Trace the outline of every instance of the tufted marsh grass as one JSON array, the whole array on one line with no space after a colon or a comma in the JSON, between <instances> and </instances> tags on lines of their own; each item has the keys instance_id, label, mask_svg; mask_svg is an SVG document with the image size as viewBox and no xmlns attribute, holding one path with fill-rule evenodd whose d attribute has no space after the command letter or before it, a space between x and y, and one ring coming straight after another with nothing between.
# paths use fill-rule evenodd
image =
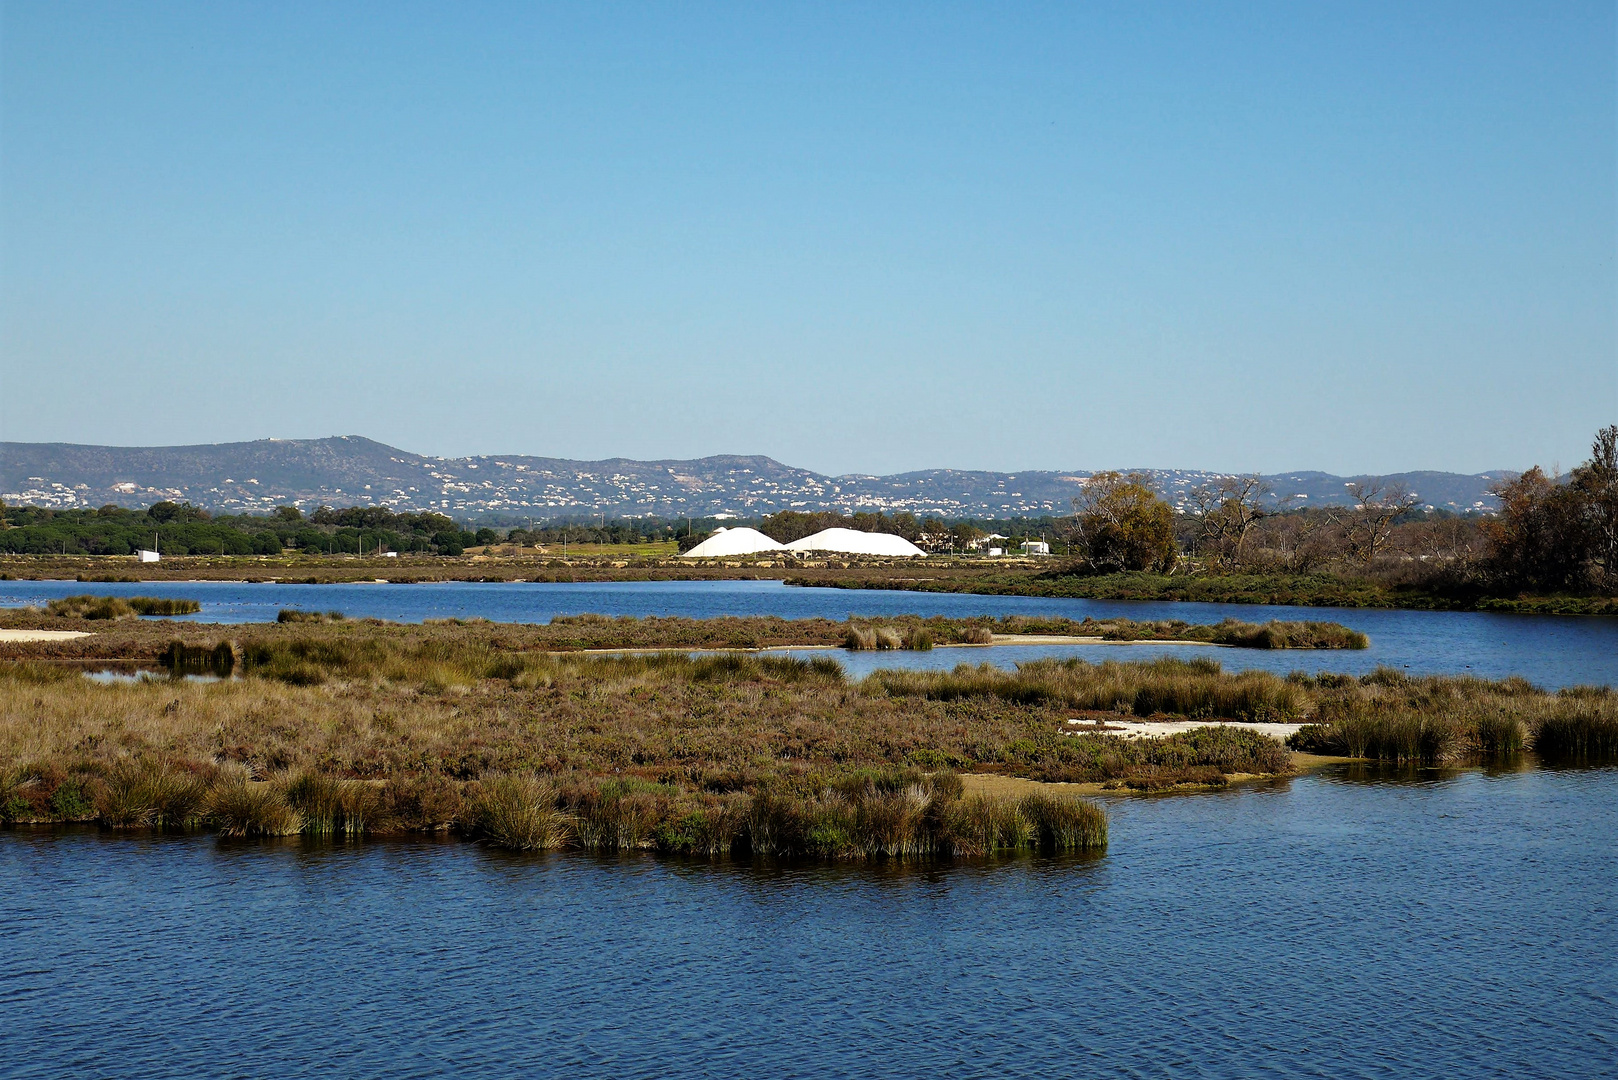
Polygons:
<instances>
[{"instance_id":1,"label":"tufted marsh grass","mask_svg":"<svg viewBox=\"0 0 1618 1080\"><path fill-rule=\"evenodd\" d=\"M192 614L201 611L201 603L194 600L136 596L130 597L100 596L86 594L67 597L48 602L45 613L55 617L90 620L112 620L142 616L170 616Z\"/></svg>"},{"instance_id":2,"label":"tufted marsh grass","mask_svg":"<svg viewBox=\"0 0 1618 1080\"><path fill-rule=\"evenodd\" d=\"M1306 725L1291 740L1292 747L1309 752L1402 763L1435 764L1461 760L1507 758L1530 749L1545 761L1598 762L1618 759L1618 695L1610 688L1575 687L1549 694L1518 678L1492 681L1468 677L1411 677L1393 669L1380 668L1363 677L1324 676L1315 681L1297 677L1289 681L1327 691Z\"/></svg>"},{"instance_id":3,"label":"tufted marsh grass","mask_svg":"<svg viewBox=\"0 0 1618 1080\"><path fill-rule=\"evenodd\" d=\"M1213 657L1126 662L1038 661L1010 670L964 664L946 672L882 671L855 682L827 655L808 660L749 652L592 653L546 649L557 640L499 624L401 626L353 620L240 628L175 628L174 637L108 634L108 649L159 641L172 671L229 664L239 679L203 684L173 679L98 685L43 659L0 661L0 818L9 821L95 820L110 828L213 828L234 836L354 836L444 829L516 849L652 850L693 856L905 860L1039 850L1094 850L1106 845L1105 814L1060 788L1019 799L964 793L959 771L1148 791L1292 771L1289 752L1276 739L1217 720L1307 721L1293 745L1316 752L1409 762L1508 756L1525 751L1572 762L1611 759L1618 702L1606 688L1547 694L1520 680L1414 679L1383 669L1362 677L1227 672ZM1166 738L1130 740L1109 732L1106 721L1120 716L1189 718L1210 723ZM558 633L647 633L643 622L593 619L565 625ZM901 642L954 631L924 621L884 623ZM59 645L39 645L40 657L64 656Z\"/></svg>"}]
</instances>

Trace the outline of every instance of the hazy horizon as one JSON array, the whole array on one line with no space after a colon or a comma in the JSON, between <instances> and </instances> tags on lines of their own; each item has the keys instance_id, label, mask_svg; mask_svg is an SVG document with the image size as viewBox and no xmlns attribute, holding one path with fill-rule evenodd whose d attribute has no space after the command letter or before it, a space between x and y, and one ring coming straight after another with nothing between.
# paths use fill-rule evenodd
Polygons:
<instances>
[{"instance_id":1,"label":"hazy horizon","mask_svg":"<svg viewBox=\"0 0 1618 1080\"><path fill-rule=\"evenodd\" d=\"M308 439L271 436L246 440L225 440L209 443L135 444L82 443L59 440L0 440L25 445L57 445L130 450L183 450L245 444L259 441L280 442L314 442L332 439L364 439L403 452L444 460L464 460L472 458L536 458L589 463L618 460L650 463L668 461L688 461L727 457L766 457L783 466L834 476L893 476L911 472L950 471L1011 474L1039 472L1067 472L1083 474L1104 471L1147 471L1220 472L1194 463L1168 464L1113 463L993 468L984 466L930 465L881 473L868 469L851 469L831 473L763 452L722 450L691 457L660 455L643 457L615 454L587 458L514 450L456 455L431 454L355 433L317 436ZM1268 475L1314 472L1346 477L1389 475L1418 472L1446 472L1469 476L1525 471L1528 467L1499 466L1468 471L1432 469L1419 465L1376 472L1361 470L1342 472L1306 467L1293 467L1264 471ZM1572 465L1563 465L1559 471L1566 472Z\"/></svg>"}]
</instances>

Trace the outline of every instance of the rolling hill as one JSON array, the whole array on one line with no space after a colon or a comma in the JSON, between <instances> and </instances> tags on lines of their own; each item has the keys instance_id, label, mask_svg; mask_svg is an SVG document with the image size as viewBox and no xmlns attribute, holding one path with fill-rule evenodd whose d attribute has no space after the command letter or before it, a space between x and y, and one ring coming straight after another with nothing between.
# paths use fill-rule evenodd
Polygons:
<instances>
[{"instance_id":1,"label":"rolling hill","mask_svg":"<svg viewBox=\"0 0 1618 1080\"><path fill-rule=\"evenodd\" d=\"M173 447L116 447L55 443L0 443L0 497L9 503L55 507L142 506L164 499L189 502L216 511L264 513L279 505L385 505L398 510L436 510L462 518L549 519L595 516L757 516L784 510L876 510L982 518L1065 513L1086 471L1033 471L1010 473L940 469L889 475L823 475L758 456L723 455L691 460L642 461L620 458L598 461L507 455L447 459L418 455L355 435L311 440L274 440ZM1301 505L1343 504L1346 483L1373 479L1404 484L1431 506L1460 511L1494 508L1488 488L1505 473L1408 472L1384 477L1343 477L1317 472L1293 472L1267 477L1277 493ZM1191 488L1220 474L1195 470L1149 470L1165 496L1178 505Z\"/></svg>"}]
</instances>

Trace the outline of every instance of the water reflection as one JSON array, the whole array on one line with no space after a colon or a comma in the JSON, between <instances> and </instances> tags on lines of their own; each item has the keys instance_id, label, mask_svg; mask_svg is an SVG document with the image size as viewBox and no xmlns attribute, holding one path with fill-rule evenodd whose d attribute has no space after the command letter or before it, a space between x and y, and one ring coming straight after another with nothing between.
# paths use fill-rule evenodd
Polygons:
<instances>
[{"instance_id":1,"label":"water reflection","mask_svg":"<svg viewBox=\"0 0 1618 1080\"><path fill-rule=\"evenodd\" d=\"M237 682L240 677L235 675L223 677L213 674L181 673L168 671L137 668L126 670L108 668L100 670L82 672L83 676L91 681L108 685L126 685L149 682L169 682L180 681L194 683L215 683L228 680Z\"/></svg>"}]
</instances>

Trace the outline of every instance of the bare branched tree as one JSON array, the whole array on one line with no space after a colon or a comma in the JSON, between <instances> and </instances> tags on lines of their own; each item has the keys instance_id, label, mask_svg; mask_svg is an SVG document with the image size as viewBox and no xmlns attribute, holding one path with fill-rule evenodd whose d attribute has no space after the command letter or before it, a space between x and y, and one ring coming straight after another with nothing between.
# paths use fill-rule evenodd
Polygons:
<instances>
[{"instance_id":1,"label":"bare branched tree","mask_svg":"<svg viewBox=\"0 0 1618 1080\"><path fill-rule=\"evenodd\" d=\"M1350 557L1370 566L1389 540L1395 520L1421 503L1420 498L1399 484L1385 485L1378 480L1367 483L1348 483L1346 489L1357 505L1349 511L1336 510L1331 512L1334 523L1343 531Z\"/></svg>"},{"instance_id":2,"label":"bare branched tree","mask_svg":"<svg viewBox=\"0 0 1618 1080\"><path fill-rule=\"evenodd\" d=\"M1268 515L1262 500L1273 492L1271 486L1258 475L1222 477L1215 481L1195 487L1189 493L1190 512L1199 525L1198 549L1224 569L1243 565L1248 537L1260 520Z\"/></svg>"},{"instance_id":3,"label":"bare branched tree","mask_svg":"<svg viewBox=\"0 0 1618 1080\"><path fill-rule=\"evenodd\" d=\"M1609 425L1599 431L1593 443L1591 460L1574 472L1573 485L1581 494L1586 507L1591 555L1595 580L1609 588L1618 587L1618 425Z\"/></svg>"}]
</instances>

